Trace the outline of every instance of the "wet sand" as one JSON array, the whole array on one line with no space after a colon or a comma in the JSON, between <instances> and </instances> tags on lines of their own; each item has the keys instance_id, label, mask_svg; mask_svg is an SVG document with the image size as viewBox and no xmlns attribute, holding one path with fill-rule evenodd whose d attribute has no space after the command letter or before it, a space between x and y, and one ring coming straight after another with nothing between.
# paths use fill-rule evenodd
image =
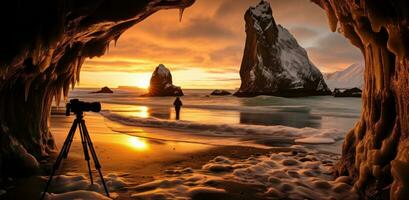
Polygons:
<instances>
[{"instance_id":1,"label":"wet sand","mask_svg":"<svg viewBox=\"0 0 409 200\"><path fill-rule=\"evenodd\" d=\"M129 127L112 122L105 119L101 116L96 114L91 114L85 117L88 129L104 171L111 172L131 173L136 178L157 175L166 168L176 163L193 163L195 164L207 162L215 156L223 154L239 158L249 157L248 156L262 153L266 153L270 151L268 147L259 145L252 145L256 147L245 146L248 142L222 137L216 137L197 136L180 132L151 128L141 128ZM86 172L86 162L85 162L80 141L79 132L77 131L70 151L69 158L60 170L61 173L68 172ZM72 123L73 117L57 116L53 116L52 123L56 125L51 129L56 139L57 146L61 147L63 142ZM140 137L129 135L129 132L137 133ZM127 130L125 133L117 133L122 131Z\"/></svg>"},{"instance_id":2,"label":"wet sand","mask_svg":"<svg viewBox=\"0 0 409 200\"><path fill-rule=\"evenodd\" d=\"M85 117L86 123L99 160L102 166L102 172L104 175L113 174L125 179L130 187L151 181L166 176L168 170L188 168L199 169L210 160L219 155L223 155L237 159L243 159L253 156L266 154L272 151L282 151L281 148L273 150L264 146L254 144L255 147L250 147L248 142L236 139L221 137L210 137L152 128L141 128L129 127L113 122L107 120L98 114L87 114ZM60 168L57 172L57 175L71 174L81 174L88 178L87 164L84 158L78 129L77 131L69 153L68 159L64 160ZM9 190L2 198L9 199L26 199L29 197L38 196L41 192L47 177L40 177L36 176L28 179L14 181L14 188ZM74 116L67 117L63 115L53 115L51 119L52 126L51 130L55 138L58 150L61 148L74 119ZM54 156L48 160L42 161L43 176L47 174L51 171L57 151ZM128 199L129 195L127 190L117 191L119 199ZM93 164L91 164L94 178L98 176ZM277 142L277 145L283 145L283 142ZM136 134L142 137L131 136ZM54 190L52 185L50 191Z\"/></svg>"},{"instance_id":3,"label":"wet sand","mask_svg":"<svg viewBox=\"0 0 409 200\"><path fill-rule=\"evenodd\" d=\"M343 199L342 193L351 190L347 183L332 180L331 168L337 156L330 152L337 152L341 144L314 146L318 151L295 145L290 140L282 138L275 138L264 141L253 140L251 137L238 139L229 137L201 135L200 133L189 133L173 130L128 126L110 121L98 114L90 113L85 116L86 123L112 197L116 199L188 199L230 199L234 200L247 199L305 198L314 197L320 198L329 195L337 199ZM92 164L92 173L96 184L90 185L87 165L82 149L79 132L77 131L67 160L63 162L49 191L48 199L53 200L80 198L85 199L105 199L103 190L97 172ZM0 196L1 199L38 199L42 191L52 167L56 154L47 160L42 161L42 176L34 176L27 179L15 180L5 195ZM61 115L53 115L51 119L52 129L57 145L60 149L75 118ZM278 179L279 183L269 181ZM314 188L321 190L317 194ZM290 165L285 164L290 160ZM291 162L295 163L294 167Z\"/></svg>"}]
</instances>

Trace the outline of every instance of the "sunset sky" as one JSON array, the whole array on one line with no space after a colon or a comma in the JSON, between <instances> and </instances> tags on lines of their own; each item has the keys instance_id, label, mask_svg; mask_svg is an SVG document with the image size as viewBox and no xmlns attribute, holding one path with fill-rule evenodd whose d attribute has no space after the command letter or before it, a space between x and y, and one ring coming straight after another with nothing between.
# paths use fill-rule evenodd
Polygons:
<instances>
[{"instance_id":1,"label":"sunset sky","mask_svg":"<svg viewBox=\"0 0 409 200\"><path fill-rule=\"evenodd\" d=\"M164 10L156 13L127 31L120 38L115 46L111 43L109 52L102 57L87 60L83 67L80 87L123 86L132 86L147 87L152 73L155 67L162 63L172 71L174 84L186 88L214 88L229 89L238 88L240 84L239 72L245 41L245 25L243 16L248 7L257 4L260 0L196 0L195 4L184 11L183 20L179 23L179 10ZM338 33L330 33L325 14L319 7L307 0L270 0L276 22L287 28L296 38L302 47L306 49L311 60L323 72L333 72L344 68L363 59L360 52Z\"/></svg>"}]
</instances>

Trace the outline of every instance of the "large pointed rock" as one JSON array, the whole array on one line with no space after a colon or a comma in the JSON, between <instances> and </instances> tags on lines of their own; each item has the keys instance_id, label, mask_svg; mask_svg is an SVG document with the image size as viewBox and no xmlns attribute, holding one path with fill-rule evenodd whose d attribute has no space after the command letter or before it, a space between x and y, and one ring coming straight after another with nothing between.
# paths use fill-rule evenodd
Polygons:
<instances>
[{"instance_id":1,"label":"large pointed rock","mask_svg":"<svg viewBox=\"0 0 409 200\"><path fill-rule=\"evenodd\" d=\"M240 89L234 94L237 96L249 96L264 95L287 96L329 95L331 93L326 84L320 71L310 61L306 52L297 42L295 38L281 25L277 25L272 15L272 10L268 1L263 0L255 7L250 7L245 14L246 30L247 35L244 53L240 71L242 83Z\"/></svg>"},{"instance_id":2,"label":"large pointed rock","mask_svg":"<svg viewBox=\"0 0 409 200\"><path fill-rule=\"evenodd\" d=\"M181 87L175 86L173 85L172 76L170 70L167 68L162 64L160 64L155 70L152 75L150 82L149 90L148 94L143 95L146 96L182 96L184 95L182 90Z\"/></svg>"}]
</instances>

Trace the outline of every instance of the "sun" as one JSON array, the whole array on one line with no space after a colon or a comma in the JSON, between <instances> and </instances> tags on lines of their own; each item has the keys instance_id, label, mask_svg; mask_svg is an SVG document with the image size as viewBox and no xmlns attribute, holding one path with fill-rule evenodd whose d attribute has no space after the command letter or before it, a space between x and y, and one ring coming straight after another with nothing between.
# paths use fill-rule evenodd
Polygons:
<instances>
[{"instance_id":1,"label":"sun","mask_svg":"<svg viewBox=\"0 0 409 200\"><path fill-rule=\"evenodd\" d=\"M147 76L143 75L145 76L137 76L136 79L136 83L134 85L137 87L145 89L148 89L150 84L150 78L147 74Z\"/></svg>"}]
</instances>

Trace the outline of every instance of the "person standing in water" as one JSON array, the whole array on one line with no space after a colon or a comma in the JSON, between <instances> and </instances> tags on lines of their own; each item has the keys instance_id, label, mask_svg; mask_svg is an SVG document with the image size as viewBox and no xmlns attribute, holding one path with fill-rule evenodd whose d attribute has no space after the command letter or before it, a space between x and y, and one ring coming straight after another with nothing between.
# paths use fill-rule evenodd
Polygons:
<instances>
[{"instance_id":1,"label":"person standing in water","mask_svg":"<svg viewBox=\"0 0 409 200\"><path fill-rule=\"evenodd\" d=\"M182 102L179 97L177 97L174 102L173 104L175 108L176 114L176 120L179 120L180 116L180 110L183 105Z\"/></svg>"}]
</instances>

